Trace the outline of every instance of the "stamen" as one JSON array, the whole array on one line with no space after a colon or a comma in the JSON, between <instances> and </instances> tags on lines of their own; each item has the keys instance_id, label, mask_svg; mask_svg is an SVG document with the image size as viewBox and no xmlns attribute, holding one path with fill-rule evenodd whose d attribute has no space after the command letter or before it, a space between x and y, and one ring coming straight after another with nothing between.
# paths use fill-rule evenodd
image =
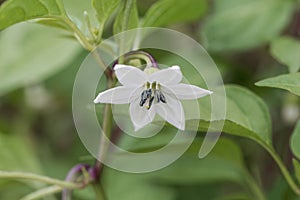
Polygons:
<instances>
[{"instance_id":1,"label":"stamen","mask_svg":"<svg viewBox=\"0 0 300 200\"><path fill-rule=\"evenodd\" d=\"M151 108L154 98L153 96L149 98L147 103L146 108L149 110Z\"/></svg>"},{"instance_id":2,"label":"stamen","mask_svg":"<svg viewBox=\"0 0 300 200\"><path fill-rule=\"evenodd\" d=\"M143 91L141 95L141 97L140 104L138 104L142 107L145 103L147 99L147 95L146 91Z\"/></svg>"},{"instance_id":3,"label":"stamen","mask_svg":"<svg viewBox=\"0 0 300 200\"><path fill-rule=\"evenodd\" d=\"M148 81L145 85L145 89L149 89L150 87L150 83Z\"/></svg>"},{"instance_id":4,"label":"stamen","mask_svg":"<svg viewBox=\"0 0 300 200\"><path fill-rule=\"evenodd\" d=\"M157 84L155 80L151 85L151 88L155 90L156 90Z\"/></svg>"},{"instance_id":5,"label":"stamen","mask_svg":"<svg viewBox=\"0 0 300 200\"><path fill-rule=\"evenodd\" d=\"M140 104L139 104L142 108L145 104L145 106L148 110L150 109L155 99L156 103L163 102L161 103L166 103L166 99L165 97L160 90L160 85L156 82L151 83L151 85L148 81L145 85L145 90L142 92L141 97Z\"/></svg>"},{"instance_id":6,"label":"stamen","mask_svg":"<svg viewBox=\"0 0 300 200\"><path fill-rule=\"evenodd\" d=\"M152 89L150 88L146 90L147 98L150 98L152 94Z\"/></svg>"},{"instance_id":7,"label":"stamen","mask_svg":"<svg viewBox=\"0 0 300 200\"><path fill-rule=\"evenodd\" d=\"M155 98L157 103L161 102L160 101L160 94L158 93L161 93L157 90L155 90Z\"/></svg>"},{"instance_id":8,"label":"stamen","mask_svg":"<svg viewBox=\"0 0 300 200\"><path fill-rule=\"evenodd\" d=\"M166 103L166 98L165 97L161 92L159 98L161 102Z\"/></svg>"},{"instance_id":9,"label":"stamen","mask_svg":"<svg viewBox=\"0 0 300 200\"><path fill-rule=\"evenodd\" d=\"M154 98L153 95L152 89L150 88L146 90L147 95L146 108L149 109L150 109Z\"/></svg>"}]
</instances>

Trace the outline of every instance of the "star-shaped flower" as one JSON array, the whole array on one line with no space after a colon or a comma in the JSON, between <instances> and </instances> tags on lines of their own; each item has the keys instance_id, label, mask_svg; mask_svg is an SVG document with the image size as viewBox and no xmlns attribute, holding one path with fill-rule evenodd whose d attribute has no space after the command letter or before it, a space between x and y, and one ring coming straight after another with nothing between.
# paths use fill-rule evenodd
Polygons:
<instances>
[{"instance_id":1,"label":"star-shaped flower","mask_svg":"<svg viewBox=\"0 0 300 200\"><path fill-rule=\"evenodd\" d=\"M129 110L131 119L132 122L136 131L148 124L152 122L156 114L160 115L165 120L176 127L181 130L185 130L185 117L183 108L180 100L187 100L196 99L211 94L212 92L193 85L182 83L180 83L183 77L179 66L174 66L165 69L159 70L155 68L147 68L143 71L135 67L126 65L117 64L114 68L116 76L119 81L122 85L105 91L100 93L99 94L94 101L94 103L126 104L130 104Z\"/></svg>"}]
</instances>

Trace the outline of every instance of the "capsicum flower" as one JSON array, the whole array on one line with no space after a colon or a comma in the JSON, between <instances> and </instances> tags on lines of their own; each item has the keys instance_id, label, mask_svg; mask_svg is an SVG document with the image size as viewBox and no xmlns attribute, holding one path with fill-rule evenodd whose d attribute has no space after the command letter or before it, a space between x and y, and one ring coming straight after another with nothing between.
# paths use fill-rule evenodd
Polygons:
<instances>
[{"instance_id":1,"label":"capsicum flower","mask_svg":"<svg viewBox=\"0 0 300 200\"><path fill-rule=\"evenodd\" d=\"M156 114L160 116L165 120L176 127L181 130L185 130L185 117L183 107L180 100L188 100L197 99L213 93L211 91L189 84L181 83L183 76L179 66L173 66L165 69L147 68L143 71L135 67L121 64L117 64L114 68L117 79L123 85L112 88L100 93L99 94L94 101L94 103L125 104L130 104L129 108L130 118L133 123L135 131L137 131L146 125L152 122Z\"/></svg>"}]
</instances>

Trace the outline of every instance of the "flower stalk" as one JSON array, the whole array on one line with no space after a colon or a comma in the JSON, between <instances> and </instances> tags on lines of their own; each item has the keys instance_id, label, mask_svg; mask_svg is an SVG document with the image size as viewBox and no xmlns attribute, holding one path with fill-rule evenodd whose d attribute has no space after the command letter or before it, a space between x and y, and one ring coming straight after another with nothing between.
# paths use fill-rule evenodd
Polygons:
<instances>
[{"instance_id":1,"label":"flower stalk","mask_svg":"<svg viewBox=\"0 0 300 200\"><path fill-rule=\"evenodd\" d=\"M144 60L146 63L146 67L148 67L159 68L159 67L155 59L148 53L144 51L131 51L121 56L117 59L115 61L112 66L113 70L114 68L114 66L118 64L123 64L127 63L131 60L136 59ZM138 65L137 67L139 67Z\"/></svg>"},{"instance_id":2,"label":"flower stalk","mask_svg":"<svg viewBox=\"0 0 300 200\"><path fill-rule=\"evenodd\" d=\"M148 67L159 68L159 67L155 59L148 53L144 51L132 51L130 52L129 52L125 54L124 53L123 59L124 59L123 63L125 63L132 59L141 59L145 61L146 63L146 67ZM117 62L116 64L118 64ZM122 64L121 62L120 64Z\"/></svg>"},{"instance_id":3,"label":"flower stalk","mask_svg":"<svg viewBox=\"0 0 300 200\"><path fill-rule=\"evenodd\" d=\"M110 138L112 127L112 115L111 106L110 104L106 104L104 108L103 116L102 131L101 136L102 134L102 138L100 138L100 141L99 150L97 158L98 158L96 162L95 167L98 171L99 173L98 175L100 176L103 169L102 163L99 161L105 159L105 155L107 151L108 145L106 142L107 141L103 138L106 136L109 140ZM110 77L108 77L107 82L107 89L111 89L114 85L114 79Z\"/></svg>"},{"instance_id":4,"label":"flower stalk","mask_svg":"<svg viewBox=\"0 0 300 200\"><path fill-rule=\"evenodd\" d=\"M58 186L48 186L50 187L43 188L29 194L20 199L21 200L29 200L42 199L40 198L44 197L58 193L62 191L64 189Z\"/></svg>"}]
</instances>

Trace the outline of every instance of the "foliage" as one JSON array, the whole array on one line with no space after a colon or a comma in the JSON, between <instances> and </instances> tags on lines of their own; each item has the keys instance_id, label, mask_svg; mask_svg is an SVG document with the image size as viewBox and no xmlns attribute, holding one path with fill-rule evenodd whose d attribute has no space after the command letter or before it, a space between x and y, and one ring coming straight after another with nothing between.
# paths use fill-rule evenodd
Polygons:
<instances>
[{"instance_id":1,"label":"foliage","mask_svg":"<svg viewBox=\"0 0 300 200\"><path fill-rule=\"evenodd\" d=\"M207 48L212 51L222 51L226 50L233 51L244 50L256 47L270 41L280 34L290 21L294 6L292 1L268 0L252 0L254 1L246 0L230 0L225 2L221 0L215 0L215 12L211 15L207 19L203 29L203 36L206 41L207 39Z\"/></svg>"},{"instance_id":2,"label":"foliage","mask_svg":"<svg viewBox=\"0 0 300 200\"><path fill-rule=\"evenodd\" d=\"M290 73L293 73L298 71L300 67L300 62L298 58L299 58L300 54L299 55L300 49L300 43L298 40L291 37L284 36L276 39L272 41L271 46L271 53L274 57L275 58L283 64L287 66L288 66Z\"/></svg>"},{"instance_id":3,"label":"foliage","mask_svg":"<svg viewBox=\"0 0 300 200\"><path fill-rule=\"evenodd\" d=\"M300 73L296 72L298 73L293 73L289 74L281 75L263 80L256 83L257 86L271 87L283 89L287 90L292 93L297 95L300 96L300 84L299 86L300 78Z\"/></svg>"},{"instance_id":4,"label":"foliage","mask_svg":"<svg viewBox=\"0 0 300 200\"><path fill-rule=\"evenodd\" d=\"M59 192L66 188L74 191L74 199L99 199L105 194L107 200L122 199L222 199L299 199L300 191L300 103L300 58L299 1L289 0L214 0L210 2L205 0L188 0L184 1L164 0L139 1L135 0L76 0L77 4L72 0L7 0L0 4L0 161L0 199L27 199L42 198L51 200L60 198ZM162 170L143 174L131 174L104 167L100 183L86 175L88 169L82 168L76 182L62 181L71 167L79 162L93 163L77 136L72 119L72 86L79 66L87 52L91 52L106 38L130 29L150 26L171 28L187 34L200 43L203 44L216 62L224 80L226 96L226 114L224 119L211 119L211 104L209 96L198 100L201 116L200 122L196 120L187 120L186 125L188 130L196 131L197 135L193 143L180 159ZM121 133L118 144L128 150L140 153L157 149L167 144L173 136L170 126L166 126L159 135L152 138L137 139ZM202 78L195 75L190 63L176 55L171 56L160 51L150 49L146 51L165 63L185 66L182 70L191 83L200 86L204 85ZM224 124L221 137L211 153L203 159L198 158L199 148L203 142L204 131L219 130L220 124ZM285 115L280 112L285 107L290 96L294 96L296 108L291 116L297 124L286 123ZM136 35L131 35L127 38L119 40L109 48L122 52L132 49L131 42L135 40ZM290 155L286 152L292 151L293 172L289 171ZM217 98L223 88L215 87L213 96ZM104 110L101 114L104 119L110 114ZM176 148L185 145L183 142L173 146ZM270 154L274 161L269 160L265 153ZM109 71L106 79L109 87ZM140 64L135 57L132 62ZM277 165L280 171L273 170ZM126 62L120 57L119 62Z\"/></svg>"}]
</instances>

